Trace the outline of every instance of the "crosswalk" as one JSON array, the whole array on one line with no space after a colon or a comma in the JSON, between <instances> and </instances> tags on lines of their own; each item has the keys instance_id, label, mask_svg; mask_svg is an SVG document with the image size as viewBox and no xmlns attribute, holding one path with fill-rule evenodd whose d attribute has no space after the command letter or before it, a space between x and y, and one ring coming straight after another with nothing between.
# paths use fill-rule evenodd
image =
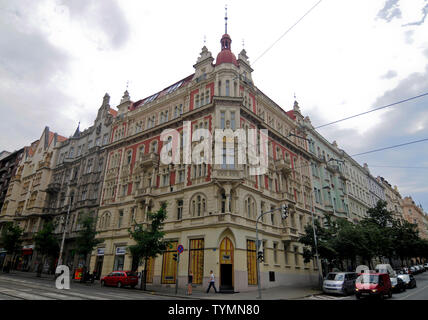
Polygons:
<instances>
[{"instance_id":1,"label":"crosswalk","mask_svg":"<svg viewBox=\"0 0 428 320\"><path fill-rule=\"evenodd\" d=\"M349 300L349 297L343 296L337 296L321 294L322 295L313 295L309 297L306 298L306 300Z\"/></svg>"}]
</instances>

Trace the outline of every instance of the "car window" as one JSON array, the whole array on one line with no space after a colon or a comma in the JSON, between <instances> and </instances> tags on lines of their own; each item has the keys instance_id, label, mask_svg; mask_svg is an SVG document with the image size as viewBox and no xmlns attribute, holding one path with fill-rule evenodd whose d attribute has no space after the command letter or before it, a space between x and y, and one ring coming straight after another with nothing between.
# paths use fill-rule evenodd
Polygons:
<instances>
[{"instance_id":1,"label":"car window","mask_svg":"<svg viewBox=\"0 0 428 320\"><path fill-rule=\"evenodd\" d=\"M113 273L111 273L106 276L109 277L113 276Z\"/></svg>"},{"instance_id":2,"label":"car window","mask_svg":"<svg viewBox=\"0 0 428 320\"><path fill-rule=\"evenodd\" d=\"M132 276L136 276L138 275L134 272L127 272L127 274L126 272L127 276L130 276L128 277Z\"/></svg>"}]
</instances>

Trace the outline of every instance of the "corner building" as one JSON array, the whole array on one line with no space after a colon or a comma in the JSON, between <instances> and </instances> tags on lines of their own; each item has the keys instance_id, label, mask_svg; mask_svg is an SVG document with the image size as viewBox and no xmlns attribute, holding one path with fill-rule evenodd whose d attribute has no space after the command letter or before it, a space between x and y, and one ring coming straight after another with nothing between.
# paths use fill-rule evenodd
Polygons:
<instances>
[{"instance_id":1,"label":"corner building","mask_svg":"<svg viewBox=\"0 0 428 320\"><path fill-rule=\"evenodd\" d=\"M208 283L210 270L215 271L216 285L221 290L249 291L257 289L256 256L256 220L259 214L286 203L290 208L290 215L284 222L278 213L265 215L259 224L259 235L265 260L260 264L262 288L284 285L316 283L318 271L315 262L303 263L303 247L297 242L306 224L311 222L313 204L309 154L306 141L296 137L303 135L298 128L303 119L296 102L293 109L286 112L256 87L252 80L252 71L245 49L236 57L231 50L231 37L225 33L221 39L221 50L215 61L205 45L194 67L195 73L144 99L132 102L127 90L118 106L118 113L112 122L110 142L107 146L107 160L97 224L98 237L105 241L94 250L90 263L91 270L100 270L102 276L116 270L131 270L134 263L126 247L133 243L127 230L137 223L148 224L147 212L158 210L162 202L166 202L168 215L164 228L167 239L173 242L171 249L149 262L148 283L165 286L175 284L178 277L180 287L186 286L188 270L193 270L195 286L205 289ZM163 144L159 135L166 129L174 129L183 134L183 121L191 121L192 130L205 127L214 135L215 129L268 129L268 166L267 174L256 176L249 175L249 165L237 164L237 138L234 142L234 164L226 164L226 157L233 157L223 149L221 164L193 164L165 165L159 160ZM184 245L177 274L173 254L178 244Z\"/></svg>"}]
</instances>

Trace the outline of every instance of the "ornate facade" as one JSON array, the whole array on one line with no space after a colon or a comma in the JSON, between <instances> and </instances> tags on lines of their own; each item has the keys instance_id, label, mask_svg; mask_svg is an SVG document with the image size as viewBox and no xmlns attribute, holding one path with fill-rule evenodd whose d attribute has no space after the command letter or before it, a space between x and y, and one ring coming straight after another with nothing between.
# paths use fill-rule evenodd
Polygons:
<instances>
[{"instance_id":1,"label":"ornate facade","mask_svg":"<svg viewBox=\"0 0 428 320\"><path fill-rule=\"evenodd\" d=\"M166 238L172 241L172 249L150 262L148 281L160 285L171 285L179 277L181 286L185 285L189 269L193 271L196 285L206 286L211 269L217 276L218 284L222 290L252 290L257 288L255 238L256 217L261 213L286 204L290 207L290 215L284 222L278 213L265 215L258 227L265 261L261 265L261 285L265 287L318 281L315 263L303 263L303 249L297 238L303 234L305 225L310 222L313 202L310 172L310 155L305 141L289 134L302 134L297 127L303 120L297 105L287 113L256 87L252 80L252 69L244 49L237 59L231 50L231 37L225 33L221 40L221 50L215 61L208 49L204 47L194 67L195 73L144 99L133 102L126 91L118 108L118 114L112 125L111 141L107 148L108 157L98 218L98 237L106 240L93 253L90 270L97 270L103 275L118 269L131 269L133 261L126 247L132 244L128 231L135 223L148 224L147 212L157 210L164 201L167 205L168 217L165 224ZM159 138L164 129L174 129L182 134L184 121L191 121L192 132L202 127L213 133L217 129L268 129L268 167L267 174L249 175L250 165L236 164L238 145L236 138L233 143L235 152L231 155L224 150L222 164L186 164L164 165L159 158L164 142ZM178 244L184 245L177 274L172 254ZM235 159L234 164L228 164L227 157Z\"/></svg>"}]
</instances>

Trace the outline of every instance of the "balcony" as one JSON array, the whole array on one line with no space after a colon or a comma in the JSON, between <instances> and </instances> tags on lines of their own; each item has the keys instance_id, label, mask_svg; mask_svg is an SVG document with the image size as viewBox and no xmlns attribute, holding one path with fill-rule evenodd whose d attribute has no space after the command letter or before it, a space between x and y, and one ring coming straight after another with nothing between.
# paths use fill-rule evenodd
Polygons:
<instances>
[{"instance_id":1,"label":"balcony","mask_svg":"<svg viewBox=\"0 0 428 320\"><path fill-rule=\"evenodd\" d=\"M136 190L135 194L135 198L138 198L152 195L153 191L153 188L151 187L143 187L145 188L140 188Z\"/></svg>"},{"instance_id":2,"label":"balcony","mask_svg":"<svg viewBox=\"0 0 428 320\"><path fill-rule=\"evenodd\" d=\"M59 192L61 186L60 183L49 183L47 187L46 191L50 193L55 193Z\"/></svg>"},{"instance_id":3,"label":"balcony","mask_svg":"<svg viewBox=\"0 0 428 320\"><path fill-rule=\"evenodd\" d=\"M243 170L241 169L229 169L215 168L217 169L213 170L213 178L220 179L225 180L223 179L232 180L239 180L243 179Z\"/></svg>"},{"instance_id":4,"label":"balcony","mask_svg":"<svg viewBox=\"0 0 428 320\"><path fill-rule=\"evenodd\" d=\"M159 155L153 152L150 153L145 155L144 155L140 158L138 162L138 166L141 168L150 167L157 167L159 163Z\"/></svg>"}]
</instances>

